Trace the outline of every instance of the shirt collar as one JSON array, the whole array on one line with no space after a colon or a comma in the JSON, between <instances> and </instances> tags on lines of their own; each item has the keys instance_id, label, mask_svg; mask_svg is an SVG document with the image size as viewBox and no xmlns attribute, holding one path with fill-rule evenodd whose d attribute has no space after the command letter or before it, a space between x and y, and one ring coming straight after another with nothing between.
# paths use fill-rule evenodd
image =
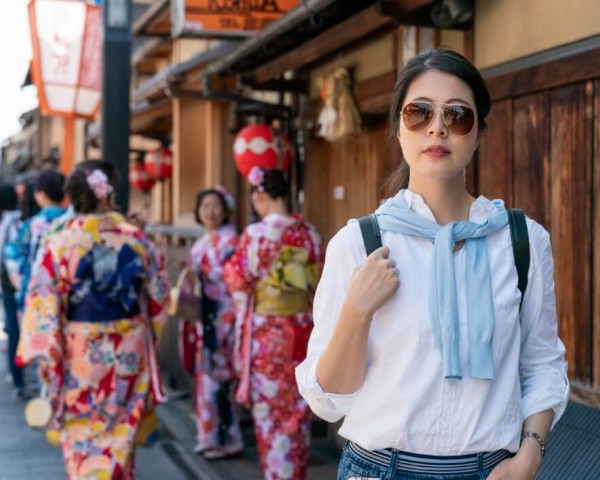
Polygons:
<instances>
[{"instance_id":1,"label":"shirt collar","mask_svg":"<svg viewBox=\"0 0 600 480\"><path fill-rule=\"evenodd\" d=\"M494 211L494 206L491 200L480 194L472 204L470 210L469 220L473 222L480 223L486 220L490 214ZM427 219L435 222L434 216L429 206L425 202L422 196L408 189L406 189L404 193L404 198L409 208Z\"/></svg>"}]
</instances>

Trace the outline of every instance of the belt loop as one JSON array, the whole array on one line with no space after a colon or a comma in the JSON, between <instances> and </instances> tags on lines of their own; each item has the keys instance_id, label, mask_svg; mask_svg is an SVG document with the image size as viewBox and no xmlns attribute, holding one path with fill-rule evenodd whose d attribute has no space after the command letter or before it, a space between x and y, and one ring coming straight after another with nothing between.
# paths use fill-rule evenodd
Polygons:
<instances>
[{"instance_id":1,"label":"belt loop","mask_svg":"<svg viewBox=\"0 0 600 480\"><path fill-rule=\"evenodd\" d=\"M385 480L393 480L394 477L396 472L396 466L398 455L398 450L394 449L391 449L391 456L390 460L389 467Z\"/></svg>"},{"instance_id":2,"label":"belt loop","mask_svg":"<svg viewBox=\"0 0 600 480\"><path fill-rule=\"evenodd\" d=\"M483 453L478 453L477 456L478 472L481 479L485 479L484 475L483 462Z\"/></svg>"}]
</instances>

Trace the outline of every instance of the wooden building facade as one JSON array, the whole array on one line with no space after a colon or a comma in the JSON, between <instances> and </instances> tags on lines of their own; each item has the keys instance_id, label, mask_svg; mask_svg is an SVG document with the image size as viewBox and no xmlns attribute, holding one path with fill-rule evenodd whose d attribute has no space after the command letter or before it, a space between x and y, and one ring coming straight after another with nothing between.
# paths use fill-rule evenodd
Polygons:
<instances>
[{"instance_id":1,"label":"wooden building facade","mask_svg":"<svg viewBox=\"0 0 600 480\"><path fill-rule=\"evenodd\" d=\"M175 174L169 191L153 192L154 205L163 209L159 219L177 224L191 217L195 192L219 182L236 192L239 208L238 225L243 227L248 217L245 184L235 171L231 150L234 133L232 126L249 118L240 107L243 99L274 103L292 112L287 125L298 148L292 171L291 207L316 225L326 241L350 219L373 211L384 197L380 187L401 159L397 142L388 140L388 113L396 72L409 57L428 47L450 47L470 57L486 77L493 101L487 132L483 135L476 160L468 170L468 183L474 194L505 199L509 206L517 206L550 230L555 260L555 277L560 334L566 345L574 397L592 405L600 406L600 301L600 256L595 253L600 231L599 123L600 95L600 24L592 20L600 15L600 8L594 0L571 1L567 10L560 0L498 1L474 0L475 19L457 28L442 30L434 27L428 14L434 0L358 0L351 2L311 0L312 16L293 12L224 54L184 65L187 59L163 75L162 88L143 98L151 105L138 112L132 122L148 121L138 130L150 132L159 125L169 130L175 153ZM351 73L353 96L363 119L361 133L343 141L331 143L317 136L315 124L321 105L319 80L340 67Z\"/></svg>"},{"instance_id":2,"label":"wooden building facade","mask_svg":"<svg viewBox=\"0 0 600 480\"><path fill-rule=\"evenodd\" d=\"M492 197L505 198L508 204L520 207L550 231L555 261L555 282L560 335L567 346L567 358L575 396L589 403L600 405L600 296L600 257L597 253L600 240L600 147L600 122L597 117L600 106L600 45L580 53L488 79L488 83L494 101L487 132L481 142L475 176L477 189Z\"/></svg>"}]
</instances>

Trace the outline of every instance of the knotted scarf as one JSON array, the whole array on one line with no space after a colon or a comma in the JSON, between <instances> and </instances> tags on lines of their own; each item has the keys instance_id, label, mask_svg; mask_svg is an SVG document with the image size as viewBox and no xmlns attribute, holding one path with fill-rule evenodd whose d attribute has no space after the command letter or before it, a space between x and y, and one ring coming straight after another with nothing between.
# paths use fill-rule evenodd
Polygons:
<instances>
[{"instance_id":1,"label":"knotted scarf","mask_svg":"<svg viewBox=\"0 0 600 480\"><path fill-rule=\"evenodd\" d=\"M462 371L459 358L459 319L454 258L453 252L456 242L465 241L466 255L466 287L467 313L469 332L470 376L475 378L494 379L492 348L492 339L494 327L494 311L490 273L487 251L486 236L502 229L508 224L508 217L504 204L501 200L492 200L494 210L483 224L467 221L451 222L443 226L425 218L409 208L405 200L405 190L401 190L393 197L389 199L375 212L381 229L428 239L433 242L434 248L428 305L433 334L442 352L444 378L462 379Z\"/></svg>"}]
</instances>

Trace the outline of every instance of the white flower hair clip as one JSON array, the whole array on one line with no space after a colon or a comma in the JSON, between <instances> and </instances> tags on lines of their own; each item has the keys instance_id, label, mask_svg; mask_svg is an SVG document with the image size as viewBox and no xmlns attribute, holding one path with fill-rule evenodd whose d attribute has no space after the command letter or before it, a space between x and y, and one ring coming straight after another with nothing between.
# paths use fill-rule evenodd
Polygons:
<instances>
[{"instance_id":1,"label":"white flower hair clip","mask_svg":"<svg viewBox=\"0 0 600 480\"><path fill-rule=\"evenodd\" d=\"M222 195L228 210L232 211L234 207L235 203L235 200L233 196L221 185L217 185L213 188Z\"/></svg>"},{"instance_id":2,"label":"white flower hair clip","mask_svg":"<svg viewBox=\"0 0 600 480\"><path fill-rule=\"evenodd\" d=\"M264 190L263 181L264 183L264 171L259 167L255 166L248 172L247 179L251 186L257 187L257 191L263 192Z\"/></svg>"},{"instance_id":3,"label":"white flower hair clip","mask_svg":"<svg viewBox=\"0 0 600 480\"><path fill-rule=\"evenodd\" d=\"M113 192L113 187L108 183L108 178L105 173L98 169L95 169L90 173L86 175L86 180L91 189L93 190L94 194L98 200L105 198Z\"/></svg>"}]
</instances>

